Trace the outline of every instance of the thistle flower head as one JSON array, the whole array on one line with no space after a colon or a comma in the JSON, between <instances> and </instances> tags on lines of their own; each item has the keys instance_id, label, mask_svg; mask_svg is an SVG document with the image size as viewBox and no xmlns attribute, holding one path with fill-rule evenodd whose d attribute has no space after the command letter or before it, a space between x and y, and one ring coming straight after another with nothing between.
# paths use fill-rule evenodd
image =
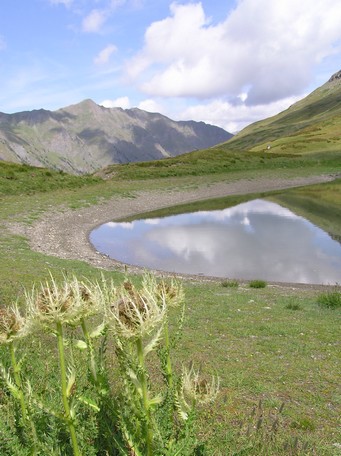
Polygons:
<instances>
[{"instance_id":1,"label":"thistle flower head","mask_svg":"<svg viewBox=\"0 0 341 456\"><path fill-rule=\"evenodd\" d=\"M28 334L28 327L26 323L26 319L21 315L16 305L11 308L0 308L0 344L7 344L12 342L17 339L24 337Z\"/></svg>"},{"instance_id":2,"label":"thistle flower head","mask_svg":"<svg viewBox=\"0 0 341 456\"><path fill-rule=\"evenodd\" d=\"M216 397L219 391L220 382L219 377L212 376L210 381L206 378L201 376L199 370L195 370L193 364L192 364L189 369L184 368L182 378L182 394L185 401L187 397L190 400L200 404L205 404L213 401Z\"/></svg>"},{"instance_id":3,"label":"thistle flower head","mask_svg":"<svg viewBox=\"0 0 341 456\"><path fill-rule=\"evenodd\" d=\"M161 306L165 305L168 307L176 307L184 302L184 294L182 286L180 283L174 280L168 281L160 280L162 281L157 281L155 276L147 273L143 276L142 285L143 288L156 290L155 291L158 299Z\"/></svg>"},{"instance_id":4,"label":"thistle flower head","mask_svg":"<svg viewBox=\"0 0 341 456\"><path fill-rule=\"evenodd\" d=\"M177 282L173 280L169 283L164 281L162 281L154 285L157 289L159 300L161 302L165 302L168 307L176 307L184 302L184 294L182 286Z\"/></svg>"},{"instance_id":5,"label":"thistle flower head","mask_svg":"<svg viewBox=\"0 0 341 456\"><path fill-rule=\"evenodd\" d=\"M41 285L40 290L33 290L31 294L26 294L26 299L30 312L31 320L45 327L52 327L57 323L64 323L72 325L77 324L80 320L96 313L99 311L100 303L96 294L91 287L83 282L78 281L75 277L70 280L65 277L62 284L58 285L56 281L51 276L51 281Z\"/></svg>"},{"instance_id":6,"label":"thistle flower head","mask_svg":"<svg viewBox=\"0 0 341 456\"><path fill-rule=\"evenodd\" d=\"M160 302L159 295L159 291L155 283L150 281L144 281L141 288L139 290L127 279L120 288L116 288L112 287L110 305L108 313L109 320L110 320L119 334L126 338L138 338L150 334L156 328L163 324L166 313L166 305L165 301Z\"/></svg>"}]
</instances>

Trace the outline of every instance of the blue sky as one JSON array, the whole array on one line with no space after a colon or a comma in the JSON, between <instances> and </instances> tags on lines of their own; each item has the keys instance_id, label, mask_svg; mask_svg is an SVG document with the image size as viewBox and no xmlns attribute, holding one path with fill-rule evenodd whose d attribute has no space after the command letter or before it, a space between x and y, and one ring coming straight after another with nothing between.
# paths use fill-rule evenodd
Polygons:
<instances>
[{"instance_id":1,"label":"blue sky","mask_svg":"<svg viewBox=\"0 0 341 456\"><path fill-rule=\"evenodd\" d=\"M119 106L125 108L135 107L164 114L176 120L200 120L220 126L232 132L238 131L246 125L279 112L327 81L332 74L341 69L341 2L337 0L213 0L192 1L143 0L1 0L0 16L0 111L8 113L41 108L55 110L89 98L107 107Z\"/></svg>"}]
</instances>

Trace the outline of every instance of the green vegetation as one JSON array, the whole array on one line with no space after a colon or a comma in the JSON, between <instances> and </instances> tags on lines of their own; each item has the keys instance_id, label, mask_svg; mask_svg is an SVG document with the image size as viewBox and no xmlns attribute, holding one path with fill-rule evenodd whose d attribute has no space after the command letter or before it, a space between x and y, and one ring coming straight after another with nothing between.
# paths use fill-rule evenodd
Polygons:
<instances>
[{"instance_id":1,"label":"green vegetation","mask_svg":"<svg viewBox=\"0 0 341 456\"><path fill-rule=\"evenodd\" d=\"M183 369L181 376L174 371L171 353L179 339L179 332L183 326L184 304L182 288L175 282L156 281L152 276L146 274L139 288L128 279L119 288L113 282L102 279L101 283L83 282L74 277L65 278L60 285L52 278L37 289L25 294L25 316L15 307L3 309L0 315L1 373L5 395L1 402L3 413L0 419L1 432L0 449L2 455L48 454L99 455L138 455L153 456L198 454L196 450L201 447L194 433L195 413L197 406L211 403L217 395L220 381L214 376L210 381L192 367ZM42 369L46 354L45 348L37 352L37 342L46 337L46 344L52 348L54 338L57 346L55 362L59 378ZM168 316L170 307L183 307L175 336L169 332ZM155 373L155 364L148 361L154 353L159 356L160 371ZM116 358L113 365L107 349L114 342ZM33 357L29 365L24 359Z\"/></svg>"},{"instance_id":2,"label":"green vegetation","mask_svg":"<svg viewBox=\"0 0 341 456\"><path fill-rule=\"evenodd\" d=\"M297 303L291 302L286 305L286 307L287 309L292 310L300 310L301 308L299 304Z\"/></svg>"},{"instance_id":3,"label":"green vegetation","mask_svg":"<svg viewBox=\"0 0 341 456\"><path fill-rule=\"evenodd\" d=\"M26 165L20 165L12 163L2 162L0 165L0 195L8 195L31 194L39 192L46 192L57 189L77 189L83 186L99 183L101 179L91 176L85 176L79 177L62 172L59 172L42 168L38 168Z\"/></svg>"},{"instance_id":4,"label":"green vegetation","mask_svg":"<svg viewBox=\"0 0 341 456\"><path fill-rule=\"evenodd\" d=\"M331 456L335 454L333 444L338 442L340 397L338 393L339 385L339 349L338 344L339 324L334 312L323 311L316 303L319 291L307 288L301 290L268 286L262 289L250 289L242 284L237 288L224 288L218 283L182 282L187 309L180 342L172 350L172 370L179 373L190 357L197 366L205 365L205 372L217 372L221 381L220 391L214 403L203 405L197 412L197 425L199 440L205 443L206 456L236 454L257 455L318 454ZM29 408L39 436L49 422L49 434L43 436L53 455L58 441L65 454L70 446L70 437L65 432L67 423L50 412L62 412L62 401L58 399L60 388L60 371L56 339L40 329L39 337L28 336L17 346L16 353L23 378L30 379L32 390ZM76 375L75 386L72 391L73 406L77 406L77 433L80 447L95 445L114 445L119 436L116 426L106 430L106 424L115 416L104 395L102 412L96 410L101 400L97 393L102 389L94 386L91 379L91 352L83 329L65 326L64 339L69 342L65 348L66 364L74 370L67 372L69 386L73 383L73 371ZM102 347L102 319L94 315L87 318L87 328L94 346L97 372L104 359L111 379L111 391L114 395L122 386L117 375L118 364L113 360L114 334L110 333L107 343ZM20 407L19 400L6 394L1 397L0 433L5 455L23 455L20 428L12 427L14 410ZM157 354L165 360L165 353L153 351L148 362L153 398L165 381L157 368ZM178 324L183 319L180 307L169 307L170 332L175 335ZM123 278L116 277L113 282L117 290L127 292ZM295 302L301 307L300 312L288 312L286 304ZM141 290L141 279L133 276L134 289ZM10 372L10 357L3 356L3 363ZM19 407L8 409L8 404L14 401ZM101 441L93 440L100 431L102 436ZM112 273L105 282L110 286ZM9 387L2 383L2 389L7 392ZM88 277L94 276L89 267ZM104 428L97 428L101 422Z\"/></svg>"},{"instance_id":5,"label":"green vegetation","mask_svg":"<svg viewBox=\"0 0 341 456\"><path fill-rule=\"evenodd\" d=\"M251 280L249 283L249 287L252 288L265 288L267 286L267 282L264 281L264 280L254 279L256 280Z\"/></svg>"},{"instance_id":6,"label":"green vegetation","mask_svg":"<svg viewBox=\"0 0 341 456\"><path fill-rule=\"evenodd\" d=\"M267 171L276 173L280 170L285 173L291 170L297 175L316 172L320 173L341 171L341 154L340 149L323 154L319 153L311 154L307 157L291 153L280 154L265 152L234 151L229 141L224 146L198 151L167 159L150 162L129 163L122 165L112 165L97 174L117 180L127 180L171 178L188 176L227 175L231 173L252 171L254 173Z\"/></svg>"},{"instance_id":7,"label":"green vegetation","mask_svg":"<svg viewBox=\"0 0 341 456\"><path fill-rule=\"evenodd\" d=\"M232 280L233 279L229 280L223 280L221 283L222 287L229 288L238 288L239 284L240 283L236 280Z\"/></svg>"},{"instance_id":8,"label":"green vegetation","mask_svg":"<svg viewBox=\"0 0 341 456\"><path fill-rule=\"evenodd\" d=\"M341 291L337 290L334 291L328 292L327 292L320 294L317 299L318 304L322 307L333 309L341 308Z\"/></svg>"}]
</instances>

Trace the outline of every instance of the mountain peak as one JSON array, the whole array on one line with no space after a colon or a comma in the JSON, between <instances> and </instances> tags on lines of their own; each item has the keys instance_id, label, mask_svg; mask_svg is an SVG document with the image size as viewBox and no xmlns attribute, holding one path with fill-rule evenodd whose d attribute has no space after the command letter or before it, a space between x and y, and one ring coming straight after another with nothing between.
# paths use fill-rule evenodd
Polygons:
<instances>
[{"instance_id":1,"label":"mountain peak","mask_svg":"<svg viewBox=\"0 0 341 456\"><path fill-rule=\"evenodd\" d=\"M198 149L207 148L227 140L232 136L223 129L205 124L189 122L176 122L163 116L136 109L124 111L120 108L107 109L97 104L92 99L85 99L79 103L62 108L55 112L41 110L32 112L0 116L0 159L34 164L36 166L50 167L74 173L92 172L109 164L160 159L166 156L175 156Z\"/></svg>"},{"instance_id":2,"label":"mountain peak","mask_svg":"<svg viewBox=\"0 0 341 456\"><path fill-rule=\"evenodd\" d=\"M332 75L328 82L332 82L337 80L341 80L341 70Z\"/></svg>"}]
</instances>

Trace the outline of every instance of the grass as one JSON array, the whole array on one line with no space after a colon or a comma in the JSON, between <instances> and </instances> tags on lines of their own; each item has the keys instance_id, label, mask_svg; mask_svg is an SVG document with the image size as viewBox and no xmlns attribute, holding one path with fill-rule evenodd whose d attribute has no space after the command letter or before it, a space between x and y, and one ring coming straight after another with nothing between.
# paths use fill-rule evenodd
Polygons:
<instances>
[{"instance_id":1,"label":"grass","mask_svg":"<svg viewBox=\"0 0 341 456\"><path fill-rule=\"evenodd\" d=\"M229 280L224 280L221 282L221 286L225 288L238 288L239 284L240 283L236 280L231 279Z\"/></svg>"},{"instance_id":2,"label":"grass","mask_svg":"<svg viewBox=\"0 0 341 456\"><path fill-rule=\"evenodd\" d=\"M341 406L339 383L340 366L339 353L339 308L329 309L318 304L319 289L308 288L282 287L269 284L264 288L252 288L240 282L238 287L212 282L183 280L187 309L182 339L175 352L175 369L192 358L209 371L217 372L221 379L221 390L215 403L204 407L198 412L199 438L206 443L208 456L245 455L317 454L323 456L334 456L341 441L339 430L339 410ZM82 179L80 186L56 185L59 175L46 175L39 185L27 182L33 178L28 171L22 174L24 181L15 191L10 178L3 181L8 184L0 201L1 214L0 253L0 297L2 306L23 301L24 289L47 278L50 270L59 281L65 273L100 281L101 274L119 284L123 282L125 275L117 271L101 271L81 261L65 260L33 252L24 236L10 234L6 223L13 222L29 225L51 208L62 210L96 204L115 195L132 198L135 191L153 189L168 190L192 188L203 183L202 176L190 175L188 170L170 178L130 180L121 178L104 181L97 178L86 183L86 177L73 179ZM340 234L341 179L332 183L259 195L274 198L283 203L287 199L301 213L310 213L332 227L335 234ZM218 172L218 164L212 164L213 173L205 175L205 184L239 178L263 176L298 175L336 170L330 157L319 167L316 163L302 167L247 170ZM49 381L57 385L59 381L54 346L48 338L44 337L30 345L24 368L35 369L35 353L43 346L46 354L45 361L39 361L39 371L49 373ZM252 411L261 400L265 426L247 436L247 422L257 426ZM244 201L253 195L215 200L216 205ZM279 416L279 426L275 436L271 437L272 416ZM180 315L174 308L170 313L170 325L174 327ZM195 209L202 205L208 209L211 202L190 205ZM49 386L37 378L42 392ZM5 397L0 395L1 414L6 419L2 402ZM52 406L55 398L51 392L49 402ZM88 434L90 439L92 421L89 422ZM132 276L134 282L139 283L141 278ZM7 433L5 422L0 432ZM82 373L85 369L77 363L77 367ZM286 405L279 414L282 402Z\"/></svg>"},{"instance_id":3,"label":"grass","mask_svg":"<svg viewBox=\"0 0 341 456\"><path fill-rule=\"evenodd\" d=\"M252 288L265 288L267 286L267 282L264 281L264 280L254 279L256 280L251 280L249 283L249 287Z\"/></svg>"},{"instance_id":4,"label":"grass","mask_svg":"<svg viewBox=\"0 0 341 456\"><path fill-rule=\"evenodd\" d=\"M336 309L341 308L341 293L338 289L334 291L326 292L319 295L317 299L318 304L322 307L332 309Z\"/></svg>"},{"instance_id":5,"label":"grass","mask_svg":"<svg viewBox=\"0 0 341 456\"><path fill-rule=\"evenodd\" d=\"M206 428L205 435L212 435L211 454L238 454L232 452L244 446L243 440L231 440L230 432L236 438L237 431L236 423L247 419L246 410L250 410L261 398L267 412L285 402L277 448L264 454L286 454L283 450L286 440L298 437L301 445L308 441L310 447L315 447L316 454L333 454L332 443L340 441L336 423L340 399L338 381L339 362L338 357L338 323L330 312L322 312L315 300L318 292L313 290L294 290L272 286L261 289L249 289L243 284L237 288L225 288L225 293L215 285L201 284L186 290L189 308L183 345L186 352L200 353L201 362L208 368L218 368L222 381L221 402L202 414L202 423ZM292 423L297 422L300 417L305 417L314 423L315 431L293 428ZM301 312L288 312L287 303L294 299L301 308ZM246 454L259 454L250 448ZM226 452L226 448L232 448L231 453Z\"/></svg>"},{"instance_id":6,"label":"grass","mask_svg":"<svg viewBox=\"0 0 341 456\"><path fill-rule=\"evenodd\" d=\"M58 189L78 189L81 187L99 183L101 179L91 176L75 176L62 172L58 172L42 168L38 168L27 165L20 165L12 163L2 162L0 168L0 195L12 195L31 194L52 191Z\"/></svg>"},{"instance_id":7,"label":"grass","mask_svg":"<svg viewBox=\"0 0 341 456\"><path fill-rule=\"evenodd\" d=\"M112 177L116 180L148 180L164 178L175 178L187 176L199 176L216 175L220 176L232 173L253 171L257 172L266 170L275 173L279 170L292 170L296 173L311 173L313 169L326 172L334 170L341 170L340 160L341 156L340 149L327 153L310 154L308 157L295 154L240 151L232 151L228 142L223 146L184 154L178 157L149 162L130 163L121 165L112 165L98 174L107 178Z\"/></svg>"}]
</instances>

